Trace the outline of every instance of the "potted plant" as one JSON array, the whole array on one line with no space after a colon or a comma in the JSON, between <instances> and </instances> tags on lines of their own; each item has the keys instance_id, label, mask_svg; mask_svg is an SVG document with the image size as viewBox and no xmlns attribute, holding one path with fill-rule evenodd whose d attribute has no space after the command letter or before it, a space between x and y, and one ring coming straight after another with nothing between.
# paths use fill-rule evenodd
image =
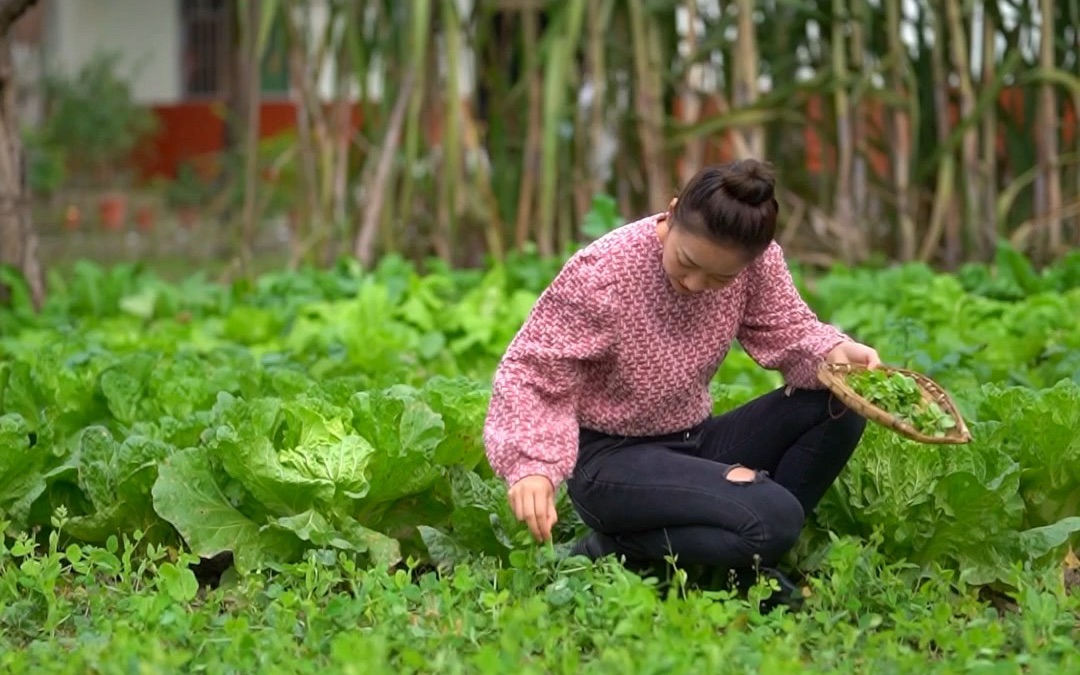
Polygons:
<instances>
[{"instance_id":1,"label":"potted plant","mask_svg":"<svg viewBox=\"0 0 1080 675\"><path fill-rule=\"evenodd\" d=\"M63 149L52 145L38 130L30 130L23 134L23 143L26 164L27 182L31 198L37 203L45 205L50 213L56 196L66 179L66 157ZM78 220L64 219L65 227L69 229L78 229Z\"/></svg>"},{"instance_id":2,"label":"potted plant","mask_svg":"<svg viewBox=\"0 0 1080 675\"><path fill-rule=\"evenodd\" d=\"M52 73L43 80L47 107L45 118L39 133L51 147L62 149L66 155L68 173L74 186L92 189L99 193L98 206L102 227L112 230L120 229L126 220L128 196L125 190L132 180L132 152L157 128L157 119L153 112L134 101L129 84L117 72L118 56L106 53L99 53L74 74Z\"/></svg>"},{"instance_id":3,"label":"potted plant","mask_svg":"<svg viewBox=\"0 0 1080 675\"><path fill-rule=\"evenodd\" d=\"M200 206L205 203L208 193L208 188L191 162L184 161L179 165L176 179L168 183L165 189L165 200L170 209L176 212L181 226L185 229L193 229L197 224Z\"/></svg>"}]
</instances>

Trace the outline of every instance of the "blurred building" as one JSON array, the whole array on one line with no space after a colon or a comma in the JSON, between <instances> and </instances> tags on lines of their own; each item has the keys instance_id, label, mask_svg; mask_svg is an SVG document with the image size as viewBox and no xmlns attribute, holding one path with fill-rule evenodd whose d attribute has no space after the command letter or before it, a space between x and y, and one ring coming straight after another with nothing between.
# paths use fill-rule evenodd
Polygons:
<instances>
[{"instance_id":1,"label":"blurred building","mask_svg":"<svg viewBox=\"0 0 1080 675\"><path fill-rule=\"evenodd\" d=\"M174 176L180 163L193 157L210 156L223 149L228 142L225 113L236 95L239 42L235 0L42 0L20 20L15 38L15 51L22 85L21 108L24 121L31 124L42 114L34 82L43 71L75 72L101 51L118 55L123 75L130 83L135 100L152 108L160 118L160 130L142 162L144 174ZM280 24L271 34L261 68L261 133L266 138L291 127L295 119L295 104L289 96L288 58ZM333 85L332 69L328 69L319 85L328 99ZM314 30L325 10L314 2L309 19Z\"/></svg>"}]
</instances>

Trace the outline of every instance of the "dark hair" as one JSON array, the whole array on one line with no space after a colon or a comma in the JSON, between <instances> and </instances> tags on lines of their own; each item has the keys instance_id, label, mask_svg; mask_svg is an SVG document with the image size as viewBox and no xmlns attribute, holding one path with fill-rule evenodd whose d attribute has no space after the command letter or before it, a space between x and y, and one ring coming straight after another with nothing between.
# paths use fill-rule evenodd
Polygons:
<instances>
[{"instance_id":1,"label":"dark hair","mask_svg":"<svg viewBox=\"0 0 1080 675\"><path fill-rule=\"evenodd\" d=\"M773 240L779 206L774 195L775 178L771 165L752 159L746 159L704 168L695 175L682 190L672 214L673 224L695 234L708 237L719 244L739 246L754 258L764 251Z\"/></svg>"}]
</instances>

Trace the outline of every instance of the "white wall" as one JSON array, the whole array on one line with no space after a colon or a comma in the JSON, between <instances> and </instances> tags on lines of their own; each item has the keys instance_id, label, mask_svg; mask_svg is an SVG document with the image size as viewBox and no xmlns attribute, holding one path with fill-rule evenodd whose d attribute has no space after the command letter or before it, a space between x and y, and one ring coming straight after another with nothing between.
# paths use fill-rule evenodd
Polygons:
<instances>
[{"instance_id":1,"label":"white wall","mask_svg":"<svg viewBox=\"0 0 1080 675\"><path fill-rule=\"evenodd\" d=\"M181 88L179 59L180 55L179 7L177 0L53 0L49 5L49 15L46 20L45 55L47 67L74 72L100 49L119 53L121 74L127 77L132 84L134 97L140 103L152 104L173 103L180 99Z\"/></svg>"},{"instance_id":2,"label":"white wall","mask_svg":"<svg viewBox=\"0 0 1080 675\"><path fill-rule=\"evenodd\" d=\"M75 72L100 49L120 54L121 74L131 82L136 102L147 104L171 104L182 100L181 64L181 32L179 0L50 0L45 22L44 55L46 68ZM460 59L460 85L465 96L475 87L475 57L470 46L464 44ZM328 12L324 0L317 0L308 7L309 27L313 35L320 35L325 28ZM326 101L334 97L336 74L331 59L322 70L322 76L317 84L319 95ZM381 97L384 86L382 67L376 63L368 75L368 95L377 100ZM444 41L439 40L440 74L445 74L446 65ZM460 12L466 16L475 0L456 0ZM358 91L354 81L349 81L350 91L354 96Z\"/></svg>"}]
</instances>

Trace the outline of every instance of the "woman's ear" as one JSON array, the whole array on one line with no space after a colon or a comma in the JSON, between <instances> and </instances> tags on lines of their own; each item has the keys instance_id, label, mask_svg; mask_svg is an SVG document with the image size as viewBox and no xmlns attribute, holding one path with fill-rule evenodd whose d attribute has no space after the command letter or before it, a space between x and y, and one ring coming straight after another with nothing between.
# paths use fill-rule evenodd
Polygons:
<instances>
[{"instance_id":1,"label":"woman's ear","mask_svg":"<svg viewBox=\"0 0 1080 675\"><path fill-rule=\"evenodd\" d=\"M655 231L659 240L663 245L670 230L670 221L666 217L658 220Z\"/></svg>"},{"instance_id":2,"label":"woman's ear","mask_svg":"<svg viewBox=\"0 0 1080 675\"><path fill-rule=\"evenodd\" d=\"M668 208L669 212L673 211L678 201L678 197L672 197L671 202L670 200Z\"/></svg>"}]
</instances>

